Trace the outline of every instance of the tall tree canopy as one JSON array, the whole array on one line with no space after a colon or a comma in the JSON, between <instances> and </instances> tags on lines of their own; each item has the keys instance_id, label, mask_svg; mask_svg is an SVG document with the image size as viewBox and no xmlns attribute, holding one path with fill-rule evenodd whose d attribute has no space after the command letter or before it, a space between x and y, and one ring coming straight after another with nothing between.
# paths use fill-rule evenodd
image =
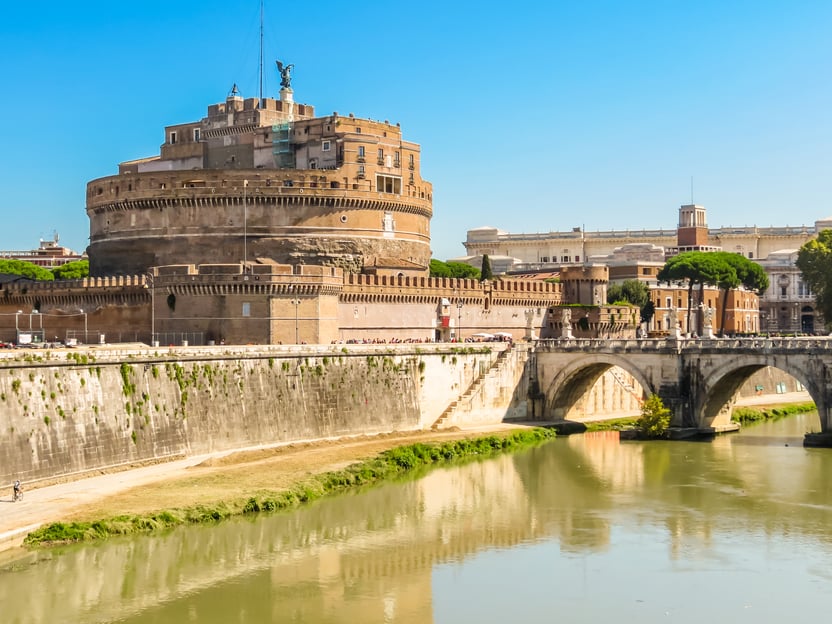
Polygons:
<instances>
[{"instance_id":1,"label":"tall tree canopy","mask_svg":"<svg viewBox=\"0 0 832 624\"><path fill-rule=\"evenodd\" d=\"M47 269L38 266L32 263L19 260L9 259L0 260L0 273L7 274L19 275L30 279L42 281L50 281L54 279L53 274Z\"/></svg>"},{"instance_id":2,"label":"tall tree canopy","mask_svg":"<svg viewBox=\"0 0 832 624\"><path fill-rule=\"evenodd\" d=\"M677 255L669 259L657 275L657 281L669 283L687 283L688 292L687 327L691 328L691 308L693 300L693 290L696 285L700 285L700 293L706 284L713 285L717 284L720 278L719 269L712 252L688 251Z\"/></svg>"},{"instance_id":3,"label":"tall tree canopy","mask_svg":"<svg viewBox=\"0 0 832 624\"><path fill-rule=\"evenodd\" d=\"M464 263L456 262L443 262L439 260L433 259L430 262L430 277L437 277L460 278L474 279L479 280L480 276L480 271L476 268Z\"/></svg>"},{"instance_id":4,"label":"tall tree canopy","mask_svg":"<svg viewBox=\"0 0 832 624\"><path fill-rule=\"evenodd\" d=\"M826 321L827 328L832 324L832 230L822 230L818 235L817 239L810 240L800 248L796 263L802 274L804 280L814 294L817 306Z\"/></svg>"},{"instance_id":5,"label":"tall tree canopy","mask_svg":"<svg viewBox=\"0 0 832 624\"><path fill-rule=\"evenodd\" d=\"M51 270L55 280L60 280L81 279L89 276L89 260L79 260L64 264Z\"/></svg>"},{"instance_id":6,"label":"tall tree canopy","mask_svg":"<svg viewBox=\"0 0 832 624\"><path fill-rule=\"evenodd\" d=\"M687 327L691 327L691 308L693 301L692 292L697 284L700 289L700 302L702 298L701 292L706 285L716 286L723 291L723 300L720 332L724 333L727 309L727 302L729 291L742 286L751 291L760 294L768 288L768 279L762 267L741 255L729 252L689 251L670 258L657 276L659 282L687 282L688 290Z\"/></svg>"},{"instance_id":7,"label":"tall tree canopy","mask_svg":"<svg viewBox=\"0 0 832 624\"><path fill-rule=\"evenodd\" d=\"M760 295L768 288L769 282L764 270L760 265L739 254L724 251L714 253L720 265L721 277L717 284L723 292L723 301L720 328L720 333L724 334L725 323L726 319L728 298L730 290L742 286L746 289Z\"/></svg>"}]
</instances>

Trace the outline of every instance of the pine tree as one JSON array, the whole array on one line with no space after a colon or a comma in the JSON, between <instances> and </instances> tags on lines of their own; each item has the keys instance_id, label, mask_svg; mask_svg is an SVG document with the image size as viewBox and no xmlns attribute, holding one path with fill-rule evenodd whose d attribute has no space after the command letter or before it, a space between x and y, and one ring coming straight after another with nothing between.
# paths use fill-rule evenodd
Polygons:
<instances>
[{"instance_id":1,"label":"pine tree","mask_svg":"<svg viewBox=\"0 0 832 624\"><path fill-rule=\"evenodd\" d=\"M493 274L489 257L487 254L483 256L481 272L481 281L493 280Z\"/></svg>"}]
</instances>

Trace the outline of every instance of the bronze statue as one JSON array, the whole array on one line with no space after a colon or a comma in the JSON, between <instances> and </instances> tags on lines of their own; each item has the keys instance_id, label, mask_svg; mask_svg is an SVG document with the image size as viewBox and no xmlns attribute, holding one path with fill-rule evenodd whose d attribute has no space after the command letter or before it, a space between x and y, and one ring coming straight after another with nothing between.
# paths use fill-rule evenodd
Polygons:
<instances>
[{"instance_id":1,"label":"bronze statue","mask_svg":"<svg viewBox=\"0 0 832 624\"><path fill-rule=\"evenodd\" d=\"M295 65L289 64L284 67L283 63L279 60L276 61L278 71L281 76L281 87L289 89L291 86L291 71Z\"/></svg>"}]
</instances>

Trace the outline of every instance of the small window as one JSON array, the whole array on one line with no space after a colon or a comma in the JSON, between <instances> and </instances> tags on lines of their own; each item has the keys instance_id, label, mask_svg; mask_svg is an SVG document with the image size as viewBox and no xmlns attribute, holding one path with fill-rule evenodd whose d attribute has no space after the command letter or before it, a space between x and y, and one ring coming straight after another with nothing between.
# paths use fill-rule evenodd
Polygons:
<instances>
[{"instance_id":1,"label":"small window","mask_svg":"<svg viewBox=\"0 0 832 624\"><path fill-rule=\"evenodd\" d=\"M194 142L199 142L200 140L200 129L198 128L194 128L193 131L193 138Z\"/></svg>"},{"instance_id":2,"label":"small window","mask_svg":"<svg viewBox=\"0 0 832 624\"><path fill-rule=\"evenodd\" d=\"M378 150L378 159L380 165L384 162L384 151L381 147Z\"/></svg>"},{"instance_id":3,"label":"small window","mask_svg":"<svg viewBox=\"0 0 832 624\"><path fill-rule=\"evenodd\" d=\"M169 140L170 144L176 144L177 140L177 133L173 130L170 134Z\"/></svg>"},{"instance_id":4,"label":"small window","mask_svg":"<svg viewBox=\"0 0 832 624\"><path fill-rule=\"evenodd\" d=\"M329 141L323 141L322 144L322 151L330 151L331 147L331 142Z\"/></svg>"},{"instance_id":5,"label":"small window","mask_svg":"<svg viewBox=\"0 0 832 624\"><path fill-rule=\"evenodd\" d=\"M250 317L251 314L250 307L251 304L248 302L243 302L242 305L242 316L245 317Z\"/></svg>"},{"instance_id":6,"label":"small window","mask_svg":"<svg viewBox=\"0 0 832 624\"><path fill-rule=\"evenodd\" d=\"M540 260L543 263L548 263L549 261L549 257L545 256L543 257L541 257Z\"/></svg>"},{"instance_id":7,"label":"small window","mask_svg":"<svg viewBox=\"0 0 832 624\"><path fill-rule=\"evenodd\" d=\"M362 158L365 157L365 148L363 145L359 145L358 148L358 156Z\"/></svg>"}]
</instances>

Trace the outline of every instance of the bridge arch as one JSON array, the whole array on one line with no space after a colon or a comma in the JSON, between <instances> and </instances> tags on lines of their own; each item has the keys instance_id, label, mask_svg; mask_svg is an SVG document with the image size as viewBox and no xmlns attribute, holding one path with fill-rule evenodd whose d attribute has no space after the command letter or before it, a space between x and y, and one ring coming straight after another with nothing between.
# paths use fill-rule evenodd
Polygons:
<instances>
[{"instance_id":1,"label":"bridge arch","mask_svg":"<svg viewBox=\"0 0 832 624\"><path fill-rule=\"evenodd\" d=\"M611 368L618 367L630 374L642 388L642 398L654 392L653 384L639 367L634 365L627 358L612 354L593 353L584 357L574 357L556 373L545 391L545 400L544 417L551 420L573 420L578 419L584 408L583 402L591 389L602 375Z\"/></svg>"},{"instance_id":2,"label":"bridge arch","mask_svg":"<svg viewBox=\"0 0 832 624\"><path fill-rule=\"evenodd\" d=\"M740 355L709 369L700 363L698 367L701 375L701 386L694 396L693 415L695 426L701 429L719 428L730 424L732 411L739 388L756 372L769 366L785 372L799 381L806 390L818 408L819 414L823 414L825 406L823 389L820 385L825 377L807 369L799 363L788 358L759 353L755 354ZM827 429L821 419L821 429Z\"/></svg>"}]
</instances>

